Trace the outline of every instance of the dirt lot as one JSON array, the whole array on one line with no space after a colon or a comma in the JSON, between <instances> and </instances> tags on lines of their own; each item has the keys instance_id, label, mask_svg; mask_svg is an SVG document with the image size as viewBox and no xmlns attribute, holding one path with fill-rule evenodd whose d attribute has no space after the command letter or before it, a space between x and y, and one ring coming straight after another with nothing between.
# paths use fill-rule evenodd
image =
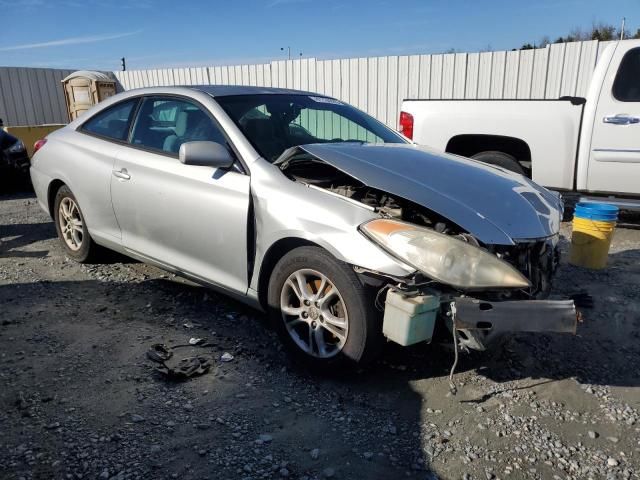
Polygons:
<instances>
[{"instance_id":1,"label":"dirt lot","mask_svg":"<svg viewBox=\"0 0 640 480\"><path fill-rule=\"evenodd\" d=\"M457 375L458 395L448 396L447 374L453 357L447 345L427 345L405 350L389 346L382 359L365 371L336 378L317 377L289 362L261 313L151 267L118 257L101 264L82 266L65 257L55 237L54 227L30 194L0 196L0 478L143 478L218 479L307 478L371 479L640 478L640 229L618 228L608 269L596 273L562 264L553 294L564 295L586 290L596 299L576 337L518 335L491 352L463 356ZM184 344L192 337L206 337L214 346L202 349L217 359L211 373L180 383L165 381L144 354L152 343ZM224 352L233 355L232 362L219 361Z\"/></svg>"}]
</instances>

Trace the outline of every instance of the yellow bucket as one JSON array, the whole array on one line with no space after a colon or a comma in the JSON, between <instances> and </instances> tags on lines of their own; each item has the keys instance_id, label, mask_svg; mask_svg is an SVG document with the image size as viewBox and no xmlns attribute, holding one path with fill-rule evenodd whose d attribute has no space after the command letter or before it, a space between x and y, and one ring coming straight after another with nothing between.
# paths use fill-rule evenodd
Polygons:
<instances>
[{"instance_id":1,"label":"yellow bucket","mask_svg":"<svg viewBox=\"0 0 640 480\"><path fill-rule=\"evenodd\" d=\"M601 269L606 267L609 250L616 224L616 221L601 221L582 218L574 217L573 222L573 231L572 236L569 262L574 265L594 269Z\"/></svg>"}]
</instances>

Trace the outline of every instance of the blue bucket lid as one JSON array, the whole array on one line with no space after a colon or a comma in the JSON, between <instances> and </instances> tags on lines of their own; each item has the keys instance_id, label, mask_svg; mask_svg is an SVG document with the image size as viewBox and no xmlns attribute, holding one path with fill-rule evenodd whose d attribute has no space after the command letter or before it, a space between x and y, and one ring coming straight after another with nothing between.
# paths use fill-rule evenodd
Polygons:
<instances>
[{"instance_id":1,"label":"blue bucket lid","mask_svg":"<svg viewBox=\"0 0 640 480\"><path fill-rule=\"evenodd\" d=\"M616 221L619 209L614 205L604 203L588 202L580 202L575 205L574 216L578 218L600 221Z\"/></svg>"}]
</instances>

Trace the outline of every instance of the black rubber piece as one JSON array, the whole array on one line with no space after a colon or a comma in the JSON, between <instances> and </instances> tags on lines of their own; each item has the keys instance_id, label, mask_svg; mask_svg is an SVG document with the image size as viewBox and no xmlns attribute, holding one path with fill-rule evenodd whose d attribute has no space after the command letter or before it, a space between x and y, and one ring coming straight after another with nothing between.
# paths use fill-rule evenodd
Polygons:
<instances>
[{"instance_id":1,"label":"black rubber piece","mask_svg":"<svg viewBox=\"0 0 640 480\"><path fill-rule=\"evenodd\" d=\"M511 171L524 175L525 173L522 167L513 155L498 151L486 151L475 154L471 158L488 164L498 166Z\"/></svg>"}]
</instances>

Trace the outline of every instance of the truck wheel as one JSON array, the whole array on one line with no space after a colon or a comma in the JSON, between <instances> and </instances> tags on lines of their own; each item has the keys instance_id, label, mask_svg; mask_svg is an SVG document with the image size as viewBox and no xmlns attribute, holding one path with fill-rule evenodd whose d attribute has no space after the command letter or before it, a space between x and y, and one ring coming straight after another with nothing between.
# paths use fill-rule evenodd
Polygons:
<instances>
[{"instance_id":1,"label":"truck wheel","mask_svg":"<svg viewBox=\"0 0 640 480\"><path fill-rule=\"evenodd\" d=\"M498 166L507 170L524 175L524 170L513 155L498 151L486 151L475 154L471 158L487 164Z\"/></svg>"},{"instance_id":2,"label":"truck wheel","mask_svg":"<svg viewBox=\"0 0 640 480\"><path fill-rule=\"evenodd\" d=\"M275 266L270 278L268 290L268 304L270 317L276 330L290 353L299 360L310 366L328 373L340 372L342 367L365 363L374 358L383 344L382 327L379 314L374 307L373 294L363 286L350 266L338 260L319 247L299 247L286 254Z\"/></svg>"}]
</instances>

